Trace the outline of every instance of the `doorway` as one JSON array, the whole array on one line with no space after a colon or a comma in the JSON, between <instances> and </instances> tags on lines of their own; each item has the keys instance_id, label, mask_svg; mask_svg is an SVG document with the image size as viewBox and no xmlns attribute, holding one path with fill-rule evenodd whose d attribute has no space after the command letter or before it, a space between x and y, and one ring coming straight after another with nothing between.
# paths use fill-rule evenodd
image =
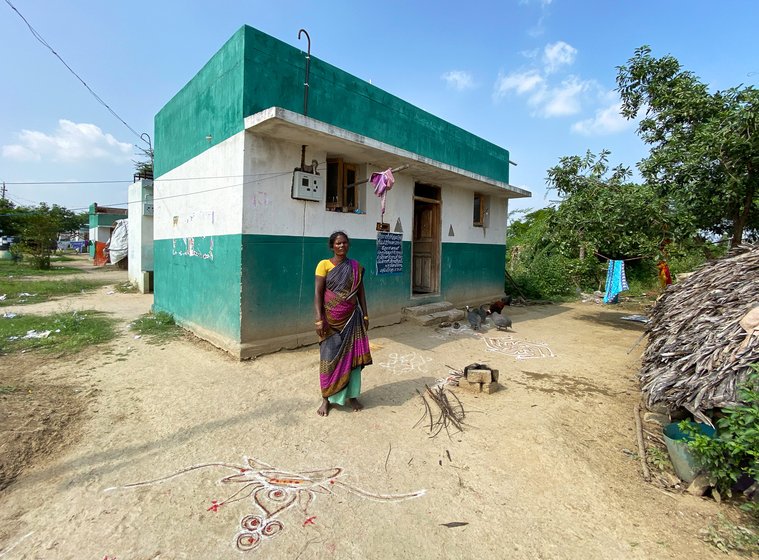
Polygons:
<instances>
[{"instance_id":1,"label":"doorway","mask_svg":"<svg viewBox=\"0 0 759 560\"><path fill-rule=\"evenodd\" d=\"M440 292L440 247L441 211L440 188L435 186L417 183L414 190L414 203L412 253L412 295L433 294Z\"/></svg>"}]
</instances>

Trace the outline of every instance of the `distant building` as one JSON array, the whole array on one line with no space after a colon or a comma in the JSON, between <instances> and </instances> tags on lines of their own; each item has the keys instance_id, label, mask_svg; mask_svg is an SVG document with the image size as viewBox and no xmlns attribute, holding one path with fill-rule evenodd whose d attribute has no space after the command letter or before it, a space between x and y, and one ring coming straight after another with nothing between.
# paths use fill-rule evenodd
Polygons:
<instances>
[{"instance_id":1,"label":"distant building","mask_svg":"<svg viewBox=\"0 0 759 560\"><path fill-rule=\"evenodd\" d=\"M321 60L311 57L308 98L304 93L306 53L246 25L232 37L155 117L154 281L155 309L172 313L180 324L240 357L314 342L313 321L314 268L319 260L331 256L326 240L334 230L344 230L352 237L350 256L365 265L368 306L373 325L399 320L402 307L445 300L458 304L501 294L504 286L506 215L510 198L531 196L529 192L509 185L509 152L467 132ZM377 224L381 216L380 201L365 181L373 173L403 166L386 198L384 221L389 229L378 250Z\"/></svg>"},{"instance_id":2,"label":"distant building","mask_svg":"<svg viewBox=\"0 0 759 560\"><path fill-rule=\"evenodd\" d=\"M96 265L101 265L105 264L103 250L110 236L112 225L118 220L127 218L127 211L122 208L118 208L98 206L97 203L92 203L89 209L89 253Z\"/></svg>"}]
</instances>

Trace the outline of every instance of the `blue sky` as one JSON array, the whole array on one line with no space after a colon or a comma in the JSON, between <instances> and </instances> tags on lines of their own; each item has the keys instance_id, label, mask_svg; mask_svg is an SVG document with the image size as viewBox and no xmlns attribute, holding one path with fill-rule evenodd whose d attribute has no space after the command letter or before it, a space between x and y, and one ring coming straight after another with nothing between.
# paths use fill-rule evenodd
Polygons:
<instances>
[{"instance_id":1,"label":"blue sky","mask_svg":"<svg viewBox=\"0 0 759 560\"><path fill-rule=\"evenodd\" d=\"M298 29L307 28L312 40L312 54L510 151L517 166L511 168L511 183L531 191L534 197L511 202L510 209L541 208L557 197L546 191L545 172L563 156L610 148L611 162L634 166L648 151L635 134L635 124L618 117L615 87L616 66L624 64L639 46L649 43L655 56L672 54L714 90L758 82L759 66L755 36L759 2L743 0L729 2L624 0L387 1L382 2L269 0L219 1L133 0L129 2L25 0L9 0L32 26L116 113L137 132L153 135L153 116L242 24L247 24L305 50L305 40L297 41ZM7 181L8 197L19 204L56 203L71 208L85 208L92 202L111 205L125 204L139 138L102 106L47 48L40 44L5 0L0 0L0 77L0 181ZM21 185L17 182L78 181L83 183L60 185ZM88 181L120 181L124 183L92 184Z\"/></svg>"}]
</instances>

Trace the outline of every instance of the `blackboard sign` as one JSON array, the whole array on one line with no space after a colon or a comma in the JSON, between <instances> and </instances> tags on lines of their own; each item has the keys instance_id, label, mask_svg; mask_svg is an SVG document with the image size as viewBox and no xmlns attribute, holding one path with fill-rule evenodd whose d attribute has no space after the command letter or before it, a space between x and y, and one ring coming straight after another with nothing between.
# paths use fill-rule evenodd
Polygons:
<instances>
[{"instance_id":1,"label":"blackboard sign","mask_svg":"<svg viewBox=\"0 0 759 560\"><path fill-rule=\"evenodd\" d=\"M399 274L403 272L402 233L378 232L377 237L376 271L377 275Z\"/></svg>"}]
</instances>

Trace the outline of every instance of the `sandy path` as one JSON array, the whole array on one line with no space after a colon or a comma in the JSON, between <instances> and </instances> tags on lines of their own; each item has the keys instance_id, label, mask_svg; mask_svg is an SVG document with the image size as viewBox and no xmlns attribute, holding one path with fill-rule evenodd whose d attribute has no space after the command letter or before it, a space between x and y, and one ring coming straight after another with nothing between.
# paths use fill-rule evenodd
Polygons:
<instances>
[{"instance_id":1,"label":"sandy path","mask_svg":"<svg viewBox=\"0 0 759 560\"><path fill-rule=\"evenodd\" d=\"M506 333L450 334L406 323L370 331L375 364L363 372L363 413L333 410L325 420L316 416L318 352L316 346L241 363L203 343L184 339L159 347L125 337L115 352L41 368L29 373L53 383L73 384L92 395L85 422L65 452L30 469L0 495L0 559L45 558L176 558L201 559L241 558L234 542L244 515L261 513L250 498L213 507L245 486L243 482L220 483L223 477L239 473L253 481L263 467L244 472L221 466L198 469L155 485L105 491L111 487L162 477L194 465L220 463L243 466L243 457L252 456L281 470L295 472L341 467L342 477L322 480L329 493L316 493L305 513L294 504L275 515L283 530L242 556L266 558L544 558L724 558L697 536L720 509L715 503L691 497L668 495L641 481L638 461L624 451L636 449L632 408L638 397L636 375L641 347L626 354L641 331L640 325L618 320L622 313L591 304L513 308L514 339L545 342L556 357L516 360L513 356L487 351L485 337L504 344ZM430 439L422 427L411 428L423 412L416 391L446 373L446 364L460 368L476 360L500 369L504 390L489 396L459 392L473 425L461 434ZM424 496L393 503L354 494L331 479L375 494L394 494L426 489ZM271 494L265 503L270 512L286 503ZM469 523L452 529L441 524L452 522Z\"/></svg>"}]
</instances>

